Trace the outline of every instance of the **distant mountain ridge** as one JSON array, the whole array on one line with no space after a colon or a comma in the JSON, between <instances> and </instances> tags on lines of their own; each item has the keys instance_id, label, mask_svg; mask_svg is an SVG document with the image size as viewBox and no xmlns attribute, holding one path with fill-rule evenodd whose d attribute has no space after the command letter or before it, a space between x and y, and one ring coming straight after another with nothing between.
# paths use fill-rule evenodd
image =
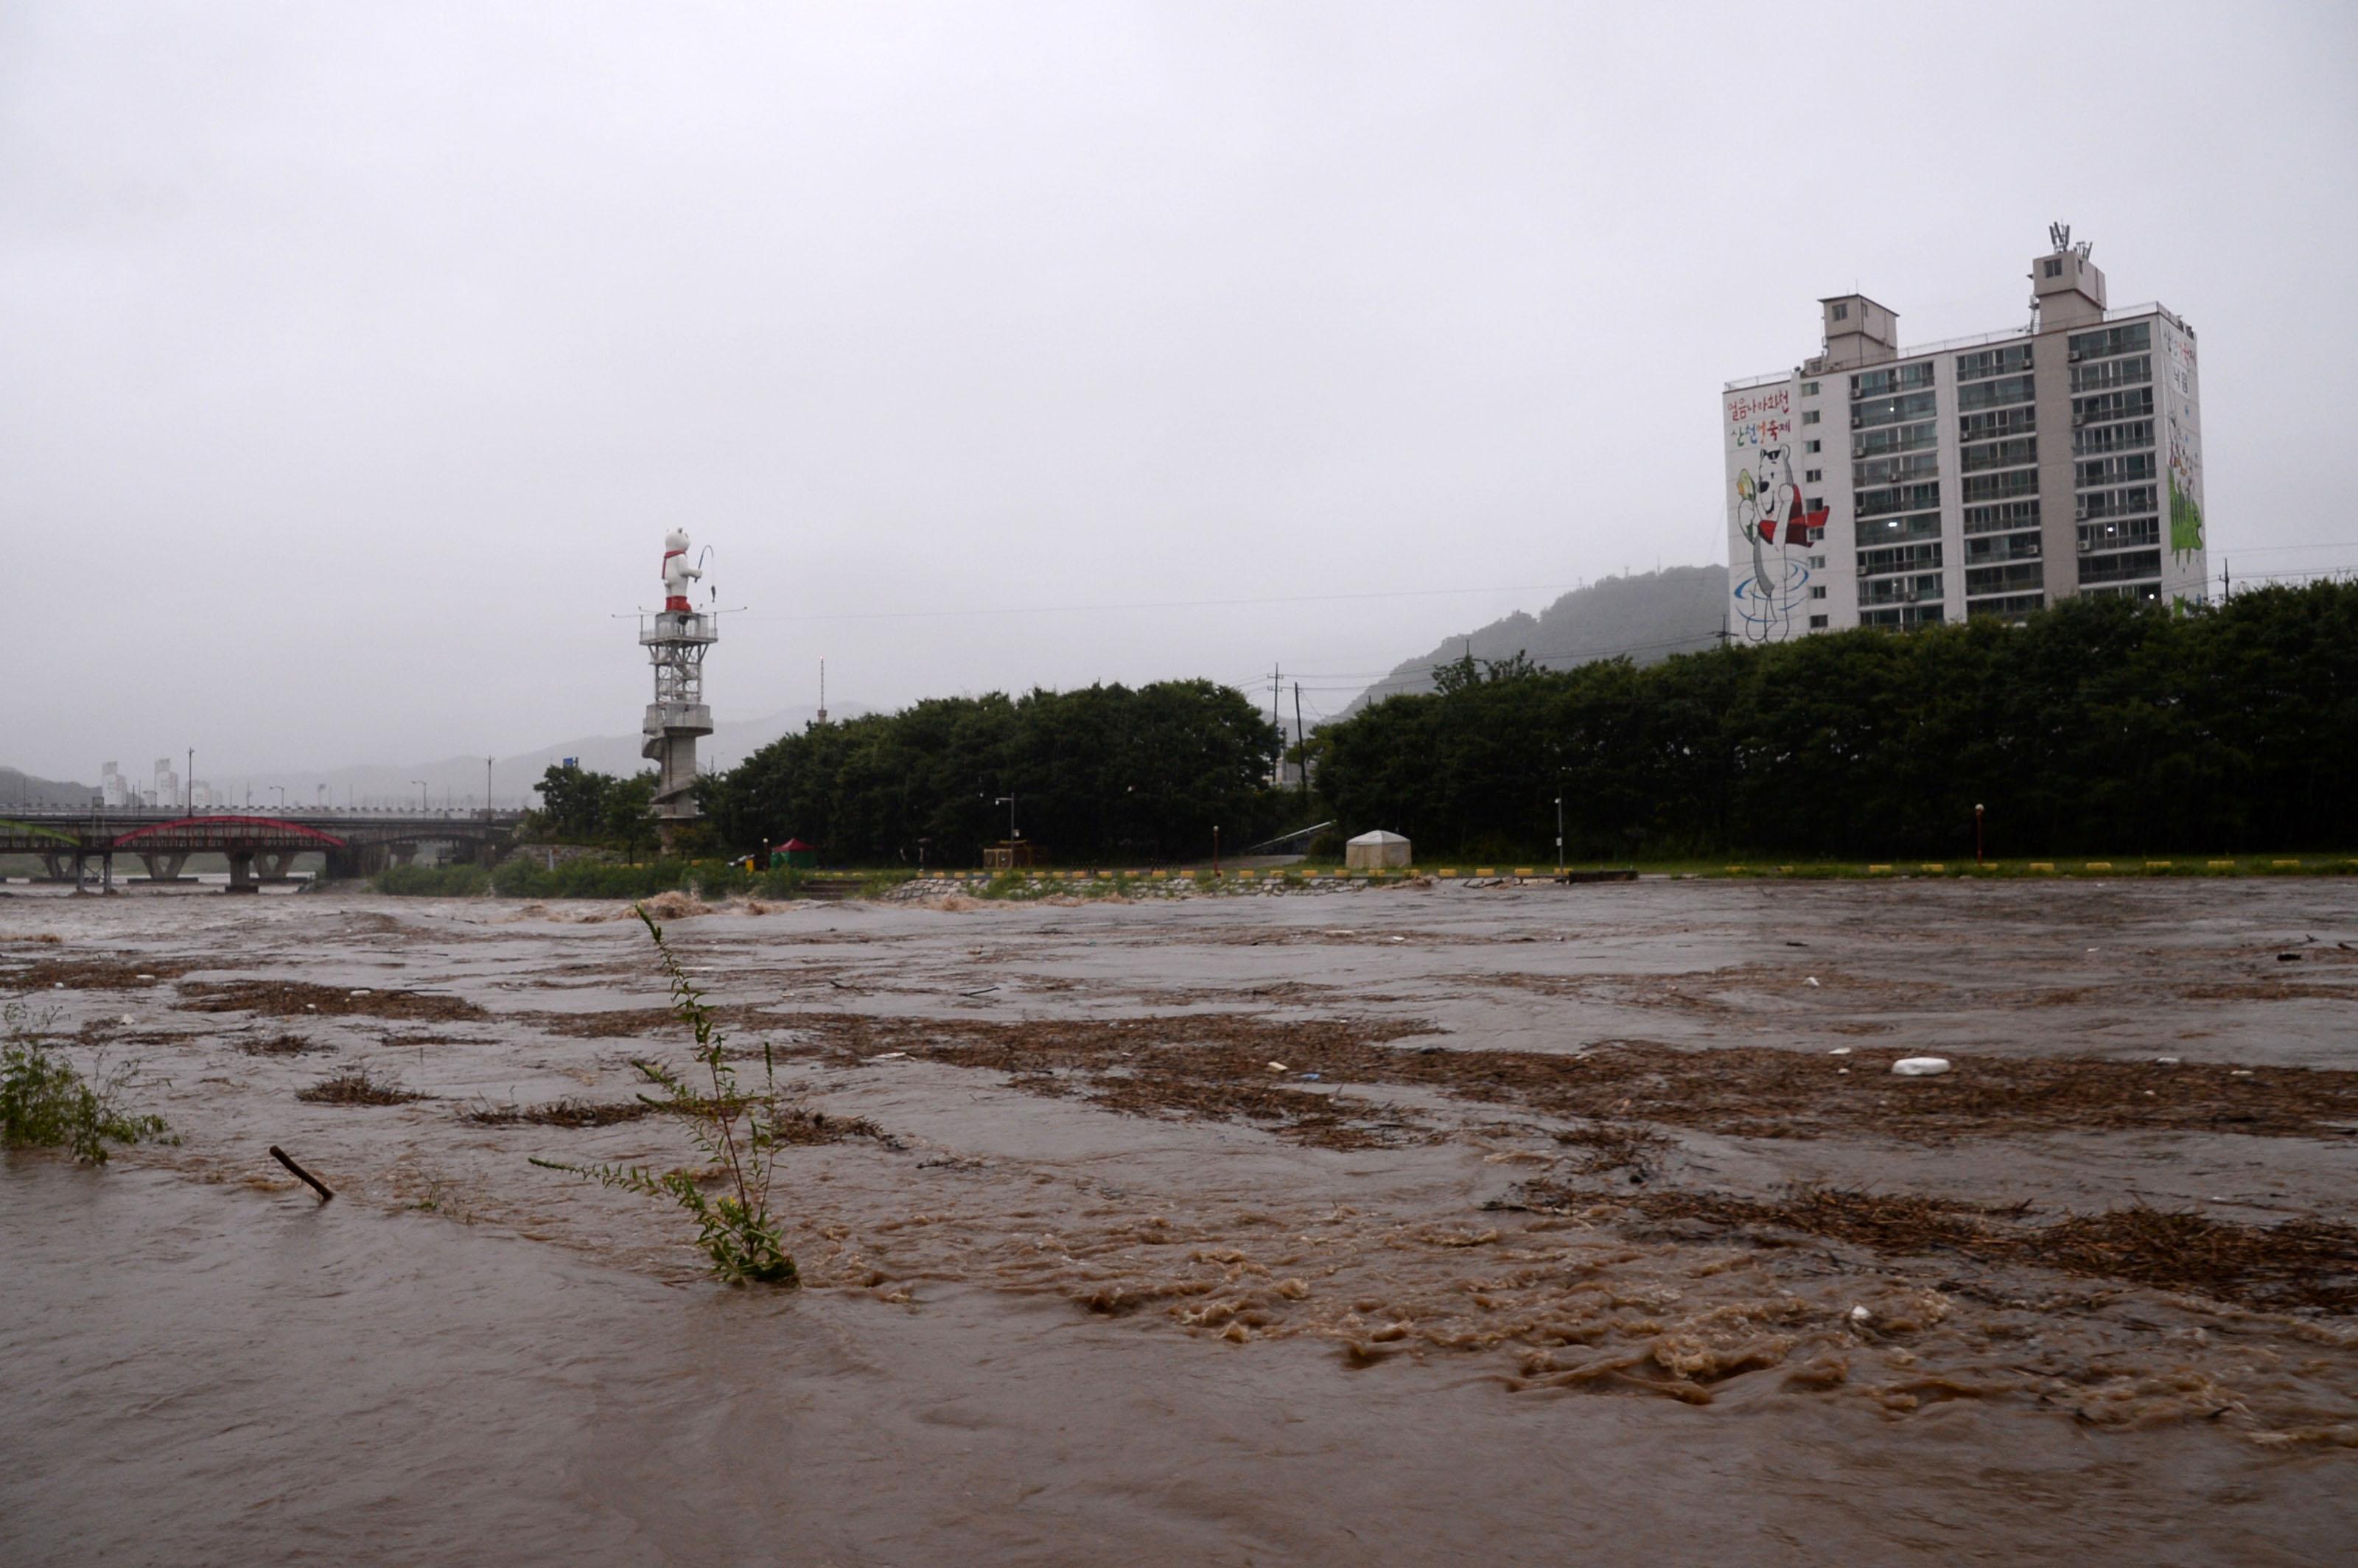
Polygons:
<instances>
[{"instance_id":1,"label":"distant mountain ridge","mask_svg":"<svg viewBox=\"0 0 2358 1568\"><path fill-rule=\"evenodd\" d=\"M0 815L4 815L8 807L19 806L62 807L86 807L100 793L95 785L42 778L12 767L0 767Z\"/></svg>"},{"instance_id":2,"label":"distant mountain ridge","mask_svg":"<svg viewBox=\"0 0 2358 1568\"><path fill-rule=\"evenodd\" d=\"M1449 637L1428 654L1405 661L1353 701L1348 712L1394 695L1433 690L1433 667L1470 654L1477 660L1502 660L1524 652L1545 669L1559 671L1590 662L1625 656L1642 665L1716 645L1723 632L1729 581L1725 566L1669 568L1648 573L1608 578L1564 594L1536 617L1521 611L1475 631Z\"/></svg>"}]
</instances>

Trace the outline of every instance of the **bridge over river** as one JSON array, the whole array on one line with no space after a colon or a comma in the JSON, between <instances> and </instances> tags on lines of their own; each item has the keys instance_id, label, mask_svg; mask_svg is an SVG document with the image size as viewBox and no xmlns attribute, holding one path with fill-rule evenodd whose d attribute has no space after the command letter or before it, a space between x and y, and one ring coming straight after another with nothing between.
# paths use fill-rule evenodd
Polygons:
<instances>
[{"instance_id":1,"label":"bridge over river","mask_svg":"<svg viewBox=\"0 0 2358 1568\"><path fill-rule=\"evenodd\" d=\"M263 882L287 881L297 854L320 853L330 878L366 876L395 863L408 863L422 847L440 844L487 864L513 844L523 812L392 812L325 809L267 815L184 816L175 811L21 811L15 818L0 818L0 853L39 857L50 879L81 886L95 862L103 886L112 886L117 855L137 858L154 882L177 881L190 855L220 854L229 861L231 892L251 892Z\"/></svg>"}]
</instances>

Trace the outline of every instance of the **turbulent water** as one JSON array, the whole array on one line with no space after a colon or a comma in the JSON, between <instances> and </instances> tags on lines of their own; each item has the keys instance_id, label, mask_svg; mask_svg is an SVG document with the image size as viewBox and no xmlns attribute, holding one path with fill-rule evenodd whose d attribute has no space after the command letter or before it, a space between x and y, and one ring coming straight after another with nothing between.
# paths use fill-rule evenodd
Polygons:
<instances>
[{"instance_id":1,"label":"turbulent water","mask_svg":"<svg viewBox=\"0 0 2358 1568\"><path fill-rule=\"evenodd\" d=\"M747 1048L765 1044L839 1139L787 1151L780 1192L811 1290L735 1292L705 1282L662 1209L533 1169L525 1155L682 1162L680 1130L648 1118L580 1128L466 1114L627 1098L631 1056L677 1051L642 932L607 910L164 894L0 902L5 978L83 1062L133 1062L182 1141L124 1151L103 1172L17 1153L0 1165L0 1562L1555 1563L2342 1563L2358 1527L2358 1334L2328 1289L2266 1271L2276 1226L2345 1219L2358 1191L2346 1099L2358 960L2357 888L2288 881L2074 888L1651 884L1595 890L1440 890L1099 907L732 909L674 921L670 935ZM1802 1183L1967 1203L1974 1237L2149 1206L2198 1218L2224 1262L2199 1281L2102 1248L2043 1260L1889 1238L1882 1209L1813 1236L1734 1218ZM379 1107L307 1103L296 1092L352 1065L428 1098ZM1960 1061L1936 1103L1877 1072L1892 1054L1931 1048ZM341 1189L322 1206L261 1155L289 1147Z\"/></svg>"}]
</instances>

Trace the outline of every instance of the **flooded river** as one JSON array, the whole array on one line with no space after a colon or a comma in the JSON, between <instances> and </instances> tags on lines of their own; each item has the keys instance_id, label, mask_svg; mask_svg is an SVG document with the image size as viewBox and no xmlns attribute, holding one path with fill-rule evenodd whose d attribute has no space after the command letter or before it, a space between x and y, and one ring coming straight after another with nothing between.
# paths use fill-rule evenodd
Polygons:
<instances>
[{"instance_id":1,"label":"flooded river","mask_svg":"<svg viewBox=\"0 0 2358 1568\"><path fill-rule=\"evenodd\" d=\"M136 1099L178 1135L83 1171L38 1154L0 1156L0 1562L1136 1563L2344 1563L2358 1530L2358 1325L2339 1230L2358 1195L2358 885L2292 881L2086 886L1657 883L1582 890L1428 890L1076 906L723 906L667 926L744 1050L763 1046L836 1135L786 1152L779 1193L808 1290L743 1292L708 1283L667 1210L529 1166L526 1156L680 1164L692 1152L659 1118L569 1125L548 1108L627 1101L633 1056L681 1054L644 932L613 909L313 895L263 901L166 894L0 900L0 979L81 1061L138 1065ZM303 1101L297 1093L354 1066L416 1098L371 1106ZM339 1187L324 1206L266 1160L275 1141ZM1958 1064L1942 1080L1893 1079L1891 1058L1932 1049Z\"/></svg>"}]
</instances>

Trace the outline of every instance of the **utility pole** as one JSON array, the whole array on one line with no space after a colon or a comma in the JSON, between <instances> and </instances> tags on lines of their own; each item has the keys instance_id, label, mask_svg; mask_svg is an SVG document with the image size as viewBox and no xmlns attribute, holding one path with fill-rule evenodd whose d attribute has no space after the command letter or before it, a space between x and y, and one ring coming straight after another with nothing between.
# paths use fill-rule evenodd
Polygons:
<instances>
[{"instance_id":1,"label":"utility pole","mask_svg":"<svg viewBox=\"0 0 2358 1568\"><path fill-rule=\"evenodd\" d=\"M193 748L189 747L187 752L187 777L184 782L186 801L185 815L193 816Z\"/></svg>"},{"instance_id":2,"label":"utility pole","mask_svg":"<svg viewBox=\"0 0 2358 1568\"><path fill-rule=\"evenodd\" d=\"M486 820L490 819L492 810L492 776L493 758L486 756L486 792L484 800Z\"/></svg>"},{"instance_id":3,"label":"utility pole","mask_svg":"<svg viewBox=\"0 0 2358 1568\"><path fill-rule=\"evenodd\" d=\"M1565 871L1563 813L1563 803L1562 795L1558 794L1554 799L1556 813L1556 827L1555 841L1557 870L1560 874Z\"/></svg>"},{"instance_id":4,"label":"utility pole","mask_svg":"<svg viewBox=\"0 0 2358 1568\"><path fill-rule=\"evenodd\" d=\"M1278 729L1282 734L1282 721L1280 705L1281 667L1273 664L1272 674L1272 727ZM1271 781L1273 788L1282 781L1282 752L1277 767Z\"/></svg>"},{"instance_id":5,"label":"utility pole","mask_svg":"<svg viewBox=\"0 0 2358 1568\"><path fill-rule=\"evenodd\" d=\"M1307 795L1307 773L1306 739L1303 728L1301 710L1301 688L1298 681L1294 683L1293 691L1296 723L1295 738L1297 753L1297 764L1301 786L1300 792L1306 801Z\"/></svg>"}]
</instances>

